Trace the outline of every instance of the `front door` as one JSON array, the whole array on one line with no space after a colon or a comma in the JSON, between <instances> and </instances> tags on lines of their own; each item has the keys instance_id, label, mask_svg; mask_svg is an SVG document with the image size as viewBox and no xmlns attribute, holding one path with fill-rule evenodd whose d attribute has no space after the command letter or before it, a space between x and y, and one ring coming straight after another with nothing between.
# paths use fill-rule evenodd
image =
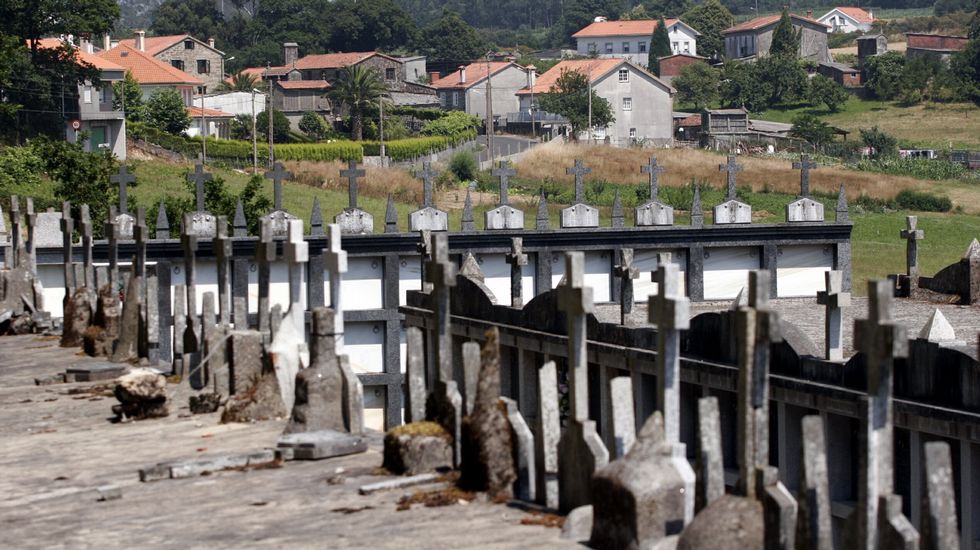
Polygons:
<instances>
[{"instance_id":1,"label":"front door","mask_svg":"<svg viewBox=\"0 0 980 550\"><path fill-rule=\"evenodd\" d=\"M96 152L100 151L100 146L107 143L107 130L105 126L94 126L89 129L90 134L89 151Z\"/></svg>"}]
</instances>

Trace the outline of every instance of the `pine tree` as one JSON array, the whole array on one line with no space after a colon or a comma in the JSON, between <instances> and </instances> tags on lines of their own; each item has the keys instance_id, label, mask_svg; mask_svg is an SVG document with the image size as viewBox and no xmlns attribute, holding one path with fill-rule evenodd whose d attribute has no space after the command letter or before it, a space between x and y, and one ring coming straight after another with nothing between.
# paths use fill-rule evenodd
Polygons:
<instances>
[{"instance_id":1,"label":"pine tree","mask_svg":"<svg viewBox=\"0 0 980 550\"><path fill-rule=\"evenodd\" d=\"M798 34L794 29L788 11L784 8L779 22L773 32L769 53L773 56L784 56L782 55L798 57L800 49L800 43Z\"/></svg>"},{"instance_id":2,"label":"pine tree","mask_svg":"<svg viewBox=\"0 0 980 550\"><path fill-rule=\"evenodd\" d=\"M648 68L655 76L660 76L660 69L659 58L672 54L671 50L667 27L664 17L661 16L652 34L649 55Z\"/></svg>"}]
</instances>

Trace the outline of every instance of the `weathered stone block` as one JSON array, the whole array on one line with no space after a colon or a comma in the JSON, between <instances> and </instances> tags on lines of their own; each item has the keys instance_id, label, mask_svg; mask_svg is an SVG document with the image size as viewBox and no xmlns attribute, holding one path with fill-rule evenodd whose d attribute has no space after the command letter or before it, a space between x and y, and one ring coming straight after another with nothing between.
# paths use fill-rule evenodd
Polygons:
<instances>
[{"instance_id":1,"label":"weathered stone block","mask_svg":"<svg viewBox=\"0 0 980 550\"><path fill-rule=\"evenodd\" d=\"M580 203L561 210L560 223L560 228L591 227L599 227L599 212L597 208L581 203Z\"/></svg>"},{"instance_id":2,"label":"weathered stone block","mask_svg":"<svg viewBox=\"0 0 980 550\"><path fill-rule=\"evenodd\" d=\"M517 229L524 229L524 213L520 210L514 208L508 205L502 205L485 212L485 229L490 230Z\"/></svg>"},{"instance_id":3,"label":"weathered stone block","mask_svg":"<svg viewBox=\"0 0 980 550\"><path fill-rule=\"evenodd\" d=\"M820 222L824 221L824 205L817 201L804 197L790 203L786 205L786 218L787 222Z\"/></svg>"},{"instance_id":4,"label":"weathered stone block","mask_svg":"<svg viewBox=\"0 0 980 550\"><path fill-rule=\"evenodd\" d=\"M436 422L425 422L415 422L392 429L385 435L383 467L395 474L414 475L442 468L453 468L453 453L451 435Z\"/></svg>"},{"instance_id":5,"label":"weathered stone block","mask_svg":"<svg viewBox=\"0 0 980 550\"><path fill-rule=\"evenodd\" d=\"M424 230L437 231L448 231L448 216L446 212L437 209L433 207L426 207L409 214L409 232L415 232Z\"/></svg>"},{"instance_id":6,"label":"weathered stone block","mask_svg":"<svg viewBox=\"0 0 980 550\"><path fill-rule=\"evenodd\" d=\"M319 431L287 434L280 437L277 444L277 448L285 448L292 449L293 459L298 460L318 460L363 452L367 450L367 442L363 437L332 430Z\"/></svg>"},{"instance_id":7,"label":"weathered stone block","mask_svg":"<svg viewBox=\"0 0 980 550\"><path fill-rule=\"evenodd\" d=\"M635 213L635 226L668 226L673 225L674 217L673 207L657 201L650 201L636 208Z\"/></svg>"},{"instance_id":8,"label":"weathered stone block","mask_svg":"<svg viewBox=\"0 0 980 550\"><path fill-rule=\"evenodd\" d=\"M374 227L373 217L370 213L359 208L347 208L335 216L334 222L340 226L342 234L368 234L373 233Z\"/></svg>"},{"instance_id":9,"label":"weathered stone block","mask_svg":"<svg viewBox=\"0 0 980 550\"><path fill-rule=\"evenodd\" d=\"M591 480L594 472L608 463L608 452L596 431L594 421L569 421L558 443L559 510L566 512L583 505L592 503L592 485Z\"/></svg>"},{"instance_id":10,"label":"weathered stone block","mask_svg":"<svg viewBox=\"0 0 980 550\"><path fill-rule=\"evenodd\" d=\"M730 224L751 223L752 219L752 210L750 205L736 200L730 200L713 207L713 216L714 224Z\"/></svg>"}]
</instances>

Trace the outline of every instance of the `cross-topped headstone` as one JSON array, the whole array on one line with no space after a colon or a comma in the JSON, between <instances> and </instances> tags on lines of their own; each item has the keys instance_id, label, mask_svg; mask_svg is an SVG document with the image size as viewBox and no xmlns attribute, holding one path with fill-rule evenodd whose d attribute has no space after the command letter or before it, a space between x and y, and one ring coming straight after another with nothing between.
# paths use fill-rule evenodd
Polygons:
<instances>
[{"instance_id":1,"label":"cross-topped headstone","mask_svg":"<svg viewBox=\"0 0 980 550\"><path fill-rule=\"evenodd\" d=\"M264 177L273 180L274 194L274 210L282 210L282 181L285 179L292 179L294 175L285 169L281 162L275 162L272 170L264 173Z\"/></svg>"},{"instance_id":2,"label":"cross-topped headstone","mask_svg":"<svg viewBox=\"0 0 980 550\"><path fill-rule=\"evenodd\" d=\"M588 419L587 338L586 331L587 325L586 320L588 314L594 312L593 289L584 283L584 267L585 261L584 252L566 252L565 265L565 284L559 287L559 309L566 314L568 329L568 356L571 408L572 420L583 421Z\"/></svg>"},{"instance_id":3,"label":"cross-topped headstone","mask_svg":"<svg viewBox=\"0 0 980 550\"><path fill-rule=\"evenodd\" d=\"M817 163L810 161L809 156L805 154L801 154L800 161L794 161L792 164L793 169L800 170L801 178L801 197L810 197L810 170L817 169Z\"/></svg>"},{"instance_id":4,"label":"cross-topped headstone","mask_svg":"<svg viewBox=\"0 0 980 550\"><path fill-rule=\"evenodd\" d=\"M426 266L426 280L434 286L432 292L435 302L435 311L437 336L436 345L436 364L438 368L438 381L443 382L453 381L452 343L450 311L450 292L452 287L456 286L457 267L449 258L448 236L444 233L437 233L432 235L432 256Z\"/></svg>"},{"instance_id":5,"label":"cross-topped headstone","mask_svg":"<svg viewBox=\"0 0 980 550\"><path fill-rule=\"evenodd\" d=\"M620 296L621 324L626 325L628 316L632 310L634 302L634 296L633 279L639 278L639 271L634 264L634 250L631 248L622 248L620 251L620 263L614 266L614 274L620 279Z\"/></svg>"},{"instance_id":6,"label":"cross-topped headstone","mask_svg":"<svg viewBox=\"0 0 980 550\"><path fill-rule=\"evenodd\" d=\"M325 269L329 273L330 289L330 306L334 312L335 349L337 354L343 354L344 338L344 310L341 300L342 276L348 269L348 261L347 252L342 249L341 230L338 224L329 224L327 229L328 247L324 252L324 259Z\"/></svg>"},{"instance_id":7,"label":"cross-topped headstone","mask_svg":"<svg viewBox=\"0 0 980 550\"><path fill-rule=\"evenodd\" d=\"M196 285L196 255L198 243L198 237L187 230L187 225L186 223L181 236L182 249L184 253L185 265L185 286L187 294L186 304L188 317L193 318L197 316ZM190 215L188 213L185 218Z\"/></svg>"},{"instance_id":8,"label":"cross-topped headstone","mask_svg":"<svg viewBox=\"0 0 980 550\"><path fill-rule=\"evenodd\" d=\"M518 308L523 307L522 267L528 264L528 258L527 254L523 252L523 237L513 237L511 240L511 250L506 256L506 261L511 267L511 291L512 307Z\"/></svg>"},{"instance_id":9,"label":"cross-topped headstone","mask_svg":"<svg viewBox=\"0 0 980 550\"><path fill-rule=\"evenodd\" d=\"M416 172L416 177L423 181L423 199L421 208L409 214L409 231L418 231L422 230L443 231L448 230L448 216L446 212L435 208L433 200L433 179L438 173L432 169L430 162L424 161L422 169Z\"/></svg>"},{"instance_id":10,"label":"cross-topped headstone","mask_svg":"<svg viewBox=\"0 0 980 550\"><path fill-rule=\"evenodd\" d=\"M350 159L352 160L348 160L348 168L340 171L340 176L348 179L349 204L349 208L357 208L358 190L358 179L366 176L366 171L362 169L358 169L356 160Z\"/></svg>"},{"instance_id":11,"label":"cross-topped headstone","mask_svg":"<svg viewBox=\"0 0 980 550\"><path fill-rule=\"evenodd\" d=\"M499 179L499 198L498 205L509 205L508 188L509 190L509 177L515 176L517 172L512 166L511 162L507 160L500 160L497 168L492 169L491 174Z\"/></svg>"},{"instance_id":12,"label":"cross-topped headstone","mask_svg":"<svg viewBox=\"0 0 980 550\"><path fill-rule=\"evenodd\" d=\"M657 326L657 405L664 417L665 442L671 445L680 444L680 331L690 328L690 301L685 295L678 265L671 262L659 265L656 274L658 292L649 309L649 321Z\"/></svg>"},{"instance_id":13,"label":"cross-topped headstone","mask_svg":"<svg viewBox=\"0 0 980 550\"><path fill-rule=\"evenodd\" d=\"M599 214L597 209L584 203L585 197L584 177L592 171L586 166L582 160L576 159L573 167L566 169L566 174L574 176L575 186L575 197L573 205L562 210L560 219L562 228L583 227L599 227Z\"/></svg>"},{"instance_id":14,"label":"cross-topped headstone","mask_svg":"<svg viewBox=\"0 0 980 550\"><path fill-rule=\"evenodd\" d=\"M924 231L917 228L917 216L906 216L907 228L900 231L901 238L907 241L907 249L906 253L907 267L907 275L911 278L918 278L918 258L917 241L924 239Z\"/></svg>"},{"instance_id":15,"label":"cross-topped headstone","mask_svg":"<svg viewBox=\"0 0 980 550\"><path fill-rule=\"evenodd\" d=\"M437 176L438 172L432 169L430 161L424 161L422 170L416 172L416 177L423 180L423 200L422 207L429 207L433 206L433 178Z\"/></svg>"},{"instance_id":16,"label":"cross-topped headstone","mask_svg":"<svg viewBox=\"0 0 980 550\"><path fill-rule=\"evenodd\" d=\"M737 173L743 171L743 165L737 164L735 155L728 155L726 164L719 164L719 171L727 173L727 189L726 200L735 200L737 195Z\"/></svg>"},{"instance_id":17,"label":"cross-topped headstone","mask_svg":"<svg viewBox=\"0 0 980 550\"><path fill-rule=\"evenodd\" d=\"M60 226L62 233L64 261L65 299L66 305L77 285L77 281L74 280L74 270L72 234L74 230L74 221L71 216L71 206L68 201L64 201L62 207L62 216L60 222Z\"/></svg>"},{"instance_id":18,"label":"cross-topped headstone","mask_svg":"<svg viewBox=\"0 0 980 550\"><path fill-rule=\"evenodd\" d=\"M524 213L509 205L509 178L517 173L510 162L502 159L497 168L492 169L492 175L499 178L499 200L496 208L486 211L485 216L485 228L489 230L502 229L524 229ZM467 191L467 204L469 204L469 191Z\"/></svg>"},{"instance_id":19,"label":"cross-topped headstone","mask_svg":"<svg viewBox=\"0 0 980 550\"><path fill-rule=\"evenodd\" d=\"M197 212L205 212L205 197L204 184L209 181L212 181L213 177L212 174L205 172L203 164L199 163L195 165L194 173L188 174L187 179L195 185L196 209Z\"/></svg>"},{"instance_id":20,"label":"cross-topped headstone","mask_svg":"<svg viewBox=\"0 0 980 550\"><path fill-rule=\"evenodd\" d=\"M147 244L149 237L148 228L146 224L146 213L144 208L141 207L137 209L137 214L134 227L134 238L136 245L136 251L134 267L135 275L141 279L143 286L146 282L146 266ZM141 296L143 296L143 290L141 287Z\"/></svg>"},{"instance_id":21,"label":"cross-topped headstone","mask_svg":"<svg viewBox=\"0 0 980 550\"><path fill-rule=\"evenodd\" d=\"M128 213L128 185L136 181L135 176L128 171L128 167L123 163L119 169L118 173L110 176L110 182L118 186L119 203L119 213Z\"/></svg>"},{"instance_id":22,"label":"cross-topped headstone","mask_svg":"<svg viewBox=\"0 0 980 550\"><path fill-rule=\"evenodd\" d=\"M228 229L228 221L226 216L219 216L217 222L216 237L211 241L217 264L218 291L219 305L219 318L222 325L227 327L231 321L231 263L233 256L232 243Z\"/></svg>"},{"instance_id":23,"label":"cross-topped headstone","mask_svg":"<svg viewBox=\"0 0 980 550\"><path fill-rule=\"evenodd\" d=\"M843 291L843 275L841 271L826 271L825 276L825 290L817 292L817 304L825 306L825 359L832 361L841 361L843 357L842 332L842 315L841 308L850 305L851 293Z\"/></svg>"},{"instance_id":24,"label":"cross-topped headstone","mask_svg":"<svg viewBox=\"0 0 980 550\"><path fill-rule=\"evenodd\" d=\"M420 274L421 288L423 292L427 292L431 291L431 286L426 275L427 265L432 255L432 233L429 229L424 229L419 232L420 242L415 246L420 255Z\"/></svg>"},{"instance_id":25,"label":"cross-topped headstone","mask_svg":"<svg viewBox=\"0 0 980 550\"><path fill-rule=\"evenodd\" d=\"M357 206L358 196L358 179L365 177L367 171L357 168L356 160L349 160L347 168L340 171L340 176L348 178L349 206L334 218L335 223L339 224L343 234L362 234L373 233L373 215Z\"/></svg>"},{"instance_id":26,"label":"cross-topped headstone","mask_svg":"<svg viewBox=\"0 0 980 550\"><path fill-rule=\"evenodd\" d=\"M659 185L659 174L666 170L663 166L658 164L656 157L650 157L649 164L640 166L641 172L649 175L649 201L658 201Z\"/></svg>"},{"instance_id":27,"label":"cross-topped headstone","mask_svg":"<svg viewBox=\"0 0 980 550\"><path fill-rule=\"evenodd\" d=\"M575 184L575 202L580 203L584 202L585 191L584 184L584 177L592 172L591 168L586 167L581 159L575 159L573 168L566 168L566 174L574 176Z\"/></svg>"}]
</instances>

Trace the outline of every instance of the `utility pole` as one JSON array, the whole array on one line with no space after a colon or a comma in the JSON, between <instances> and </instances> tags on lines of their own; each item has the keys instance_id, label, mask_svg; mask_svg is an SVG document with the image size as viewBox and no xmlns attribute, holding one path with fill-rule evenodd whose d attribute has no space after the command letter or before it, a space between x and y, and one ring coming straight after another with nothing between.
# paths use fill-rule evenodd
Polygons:
<instances>
[{"instance_id":1,"label":"utility pole","mask_svg":"<svg viewBox=\"0 0 980 550\"><path fill-rule=\"evenodd\" d=\"M486 55L487 65L487 78L486 89L487 101L486 108L486 124L487 142L490 153L491 164L495 157L495 153L493 140L494 130L493 124L492 105L491 65L490 62L492 53L488 51Z\"/></svg>"},{"instance_id":2,"label":"utility pole","mask_svg":"<svg viewBox=\"0 0 980 550\"><path fill-rule=\"evenodd\" d=\"M384 94L379 99L379 138L380 146L381 166L386 168L386 153L384 139Z\"/></svg>"},{"instance_id":3,"label":"utility pole","mask_svg":"<svg viewBox=\"0 0 980 550\"><path fill-rule=\"evenodd\" d=\"M270 170L274 167L274 150L273 127L274 92L273 80L271 74L271 64L267 62L267 74L269 74L268 85L269 83L269 101L267 106L268 118L268 131L267 129L269 148L268 165Z\"/></svg>"},{"instance_id":4,"label":"utility pole","mask_svg":"<svg viewBox=\"0 0 980 550\"><path fill-rule=\"evenodd\" d=\"M254 86L251 91L252 95L252 128L251 132L253 156L253 175L258 173L257 164L257 147L256 124L255 99L256 91Z\"/></svg>"},{"instance_id":5,"label":"utility pole","mask_svg":"<svg viewBox=\"0 0 980 550\"><path fill-rule=\"evenodd\" d=\"M536 139L537 138L535 129L534 104L534 87L536 84L535 74L536 68L533 64L525 68L529 71L530 105L529 109L530 111L531 123L532 137Z\"/></svg>"},{"instance_id":6,"label":"utility pole","mask_svg":"<svg viewBox=\"0 0 980 550\"><path fill-rule=\"evenodd\" d=\"M592 111L592 94L591 71L591 65L588 69L588 74L586 75L588 84L587 88L588 92L588 142L591 144L593 141L593 134Z\"/></svg>"}]
</instances>

